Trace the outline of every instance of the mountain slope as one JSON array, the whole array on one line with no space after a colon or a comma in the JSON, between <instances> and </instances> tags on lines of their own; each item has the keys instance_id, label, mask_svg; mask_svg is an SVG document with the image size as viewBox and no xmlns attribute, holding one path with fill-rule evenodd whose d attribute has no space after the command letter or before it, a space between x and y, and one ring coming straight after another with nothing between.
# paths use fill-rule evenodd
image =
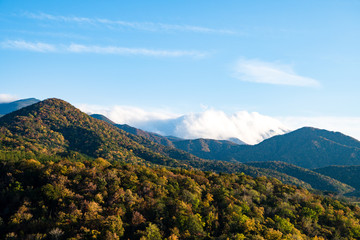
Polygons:
<instances>
[{"instance_id":1,"label":"mountain slope","mask_svg":"<svg viewBox=\"0 0 360 240\"><path fill-rule=\"evenodd\" d=\"M184 149L197 156L208 159L215 159L229 161L249 162L258 161L280 161L290 163L302 167L311 169L321 167L333 165L360 165L360 141L340 133L308 127L305 127L289 133L272 137L256 145L245 145L231 146L223 151L217 152L205 151L199 148L195 149L191 148Z\"/></svg>"},{"instance_id":2,"label":"mountain slope","mask_svg":"<svg viewBox=\"0 0 360 240\"><path fill-rule=\"evenodd\" d=\"M344 194L347 193L352 192L356 189L352 186L346 184L350 184L337 178L330 177L328 174L322 173L322 175L320 171L313 171L290 164L282 162L251 162L246 164L248 165L260 168L271 169L292 176L301 180L311 185L312 188L322 190L335 192L339 192Z\"/></svg>"},{"instance_id":3,"label":"mountain slope","mask_svg":"<svg viewBox=\"0 0 360 240\"><path fill-rule=\"evenodd\" d=\"M332 165L360 165L360 142L355 139L337 132L332 132L309 127L305 127L286 134L273 137L253 146L241 146L237 147L236 151L230 152L225 156L229 159L234 159L241 162L265 160L266 161L281 161L293 164L301 167L310 168L315 168Z\"/></svg>"},{"instance_id":4,"label":"mountain slope","mask_svg":"<svg viewBox=\"0 0 360 240\"><path fill-rule=\"evenodd\" d=\"M30 105L31 105L41 101L40 100L33 98L29 98L27 99L23 99L12 102L6 103L0 103L0 116L5 115L9 113L17 110Z\"/></svg>"},{"instance_id":5,"label":"mountain slope","mask_svg":"<svg viewBox=\"0 0 360 240\"><path fill-rule=\"evenodd\" d=\"M359 193L360 191L360 166L330 166L326 167L315 169L313 171L326 175L345 183L355 188Z\"/></svg>"},{"instance_id":6,"label":"mountain slope","mask_svg":"<svg viewBox=\"0 0 360 240\"><path fill-rule=\"evenodd\" d=\"M202 158L209 159L222 159L223 154L229 151L234 147L239 145L230 141L224 140L202 139L193 139L195 140L190 140L174 141L173 144L176 148L183 150Z\"/></svg>"}]
</instances>

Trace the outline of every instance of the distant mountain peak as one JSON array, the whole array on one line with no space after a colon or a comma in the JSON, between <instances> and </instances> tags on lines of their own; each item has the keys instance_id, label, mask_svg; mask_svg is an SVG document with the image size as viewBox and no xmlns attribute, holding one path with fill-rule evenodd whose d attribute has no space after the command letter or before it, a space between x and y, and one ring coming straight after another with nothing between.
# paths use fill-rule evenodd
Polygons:
<instances>
[{"instance_id":1,"label":"distant mountain peak","mask_svg":"<svg viewBox=\"0 0 360 240\"><path fill-rule=\"evenodd\" d=\"M4 115L20 109L27 106L40 102L40 100L35 98L29 98L25 99L22 99L11 102L4 103L0 103L0 115Z\"/></svg>"}]
</instances>

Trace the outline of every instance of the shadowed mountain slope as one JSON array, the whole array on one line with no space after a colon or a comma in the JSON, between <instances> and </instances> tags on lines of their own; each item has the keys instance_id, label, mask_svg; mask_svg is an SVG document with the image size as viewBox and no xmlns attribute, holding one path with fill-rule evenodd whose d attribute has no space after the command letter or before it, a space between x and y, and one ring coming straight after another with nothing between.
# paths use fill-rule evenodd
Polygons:
<instances>
[{"instance_id":1,"label":"shadowed mountain slope","mask_svg":"<svg viewBox=\"0 0 360 240\"><path fill-rule=\"evenodd\" d=\"M330 166L316 169L312 170L321 174L329 176L353 187L360 193L360 166Z\"/></svg>"},{"instance_id":2,"label":"shadowed mountain slope","mask_svg":"<svg viewBox=\"0 0 360 240\"><path fill-rule=\"evenodd\" d=\"M330 191L335 192L347 193L351 192L355 190L354 186L348 186L349 183L345 184L346 182L342 181L339 179L330 177L326 174L321 174L317 172L307 169L290 164L282 162L251 162L246 164L248 165L260 168L270 169L287 174L288 175L295 177L311 185L315 189Z\"/></svg>"},{"instance_id":3,"label":"shadowed mountain slope","mask_svg":"<svg viewBox=\"0 0 360 240\"><path fill-rule=\"evenodd\" d=\"M241 162L256 161L282 161L306 168L315 168L333 165L360 165L360 142L355 139L338 132L333 132L309 127L305 127L286 134L273 137L253 146L239 146L233 151L227 153L225 157L226 160L236 160Z\"/></svg>"},{"instance_id":4,"label":"shadowed mountain slope","mask_svg":"<svg viewBox=\"0 0 360 240\"><path fill-rule=\"evenodd\" d=\"M0 103L0 117L9 113L17 110L27 106L31 105L35 103L40 102L40 100L33 98L29 98L27 99L23 99L7 103Z\"/></svg>"}]
</instances>

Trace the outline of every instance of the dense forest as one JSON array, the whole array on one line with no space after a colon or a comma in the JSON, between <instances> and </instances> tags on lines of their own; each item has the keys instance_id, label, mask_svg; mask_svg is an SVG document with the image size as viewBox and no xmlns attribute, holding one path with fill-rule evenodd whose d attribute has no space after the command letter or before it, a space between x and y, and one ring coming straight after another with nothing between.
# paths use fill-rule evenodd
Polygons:
<instances>
[{"instance_id":1,"label":"dense forest","mask_svg":"<svg viewBox=\"0 0 360 240\"><path fill-rule=\"evenodd\" d=\"M340 202L331 198L313 194L302 188L283 184L276 179L263 177L255 178L240 173L234 174L219 174L194 170L176 169L169 169L162 167L149 167L133 164L116 162L111 163L101 158L93 159L49 161L32 159L26 160L4 160L0 162L1 189L0 200L0 233L2 239L360 239L360 207Z\"/></svg>"},{"instance_id":2,"label":"dense forest","mask_svg":"<svg viewBox=\"0 0 360 240\"><path fill-rule=\"evenodd\" d=\"M201 159L178 149L158 144L146 138L127 133L108 123L91 117L59 99L49 99L0 117L0 239L169 239L360 239L360 210L358 206L335 199L332 194L320 195L313 193L311 184L320 183L335 194L351 191L352 187L321 175L292 165L276 162L250 166L244 164ZM280 170L299 177L294 177L275 170Z\"/></svg>"}]
</instances>

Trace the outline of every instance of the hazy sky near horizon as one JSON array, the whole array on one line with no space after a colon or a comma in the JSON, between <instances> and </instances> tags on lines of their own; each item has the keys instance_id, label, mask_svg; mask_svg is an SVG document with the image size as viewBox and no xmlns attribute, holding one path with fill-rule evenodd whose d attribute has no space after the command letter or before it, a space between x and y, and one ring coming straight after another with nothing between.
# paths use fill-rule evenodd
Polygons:
<instances>
[{"instance_id":1,"label":"hazy sky near horizon","mask_svg":"<svg viewBox=\"0 0 360 240\"><path fill-rule=\"evenodd\" d=\"M360 0L276 1L154 1L31 1L1 0L0 5L0 95L18 98L35 97L41 99L57 96L74 104L85 104L103 106L126 105L148 110L159 110L182 114L210 109L217 109L230 114L239 110L254 111L271 116L279 116L289 119L296 117L318 119L326 117L337 118L358 118L360 114L358 104L360 100Z\"/></svg>"}]
</instances>

